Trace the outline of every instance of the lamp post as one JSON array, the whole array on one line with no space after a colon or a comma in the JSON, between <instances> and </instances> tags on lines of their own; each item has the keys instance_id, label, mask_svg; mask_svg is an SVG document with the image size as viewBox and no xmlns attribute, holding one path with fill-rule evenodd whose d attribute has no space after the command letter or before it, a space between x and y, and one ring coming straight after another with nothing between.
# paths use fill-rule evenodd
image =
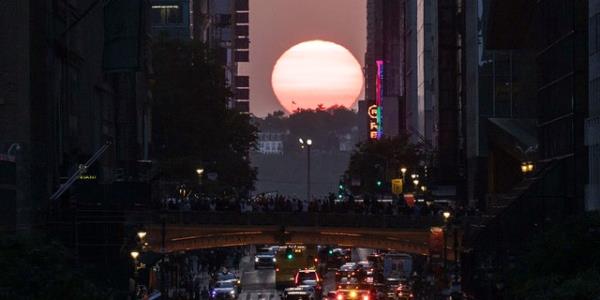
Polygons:
<instances>
[{"instance_id":1,"label":"lamp post","mask_svg":"<svg viewBox=\"0 0 600 300\"><path fill-rule=\"evenodd\" d=\"M138 273L138 260L137 260L140 254L140 252L136 250L131 250L130 255L133 260L134 268L134 272L130 289L131 295L131 299L135 299L136 295L136 289Z\"/></svg>"},{"instance_id":2,"label":"lamp post","mask_svg":"<svg viewBox=\"0 0 600 300\"><path fill-rule=\"evenodd\" d=\"M443 230L444 242L443 256L444 262L444 270L448 269L447 268L447 243L448 221L451 215L452 214L448 211L444 211L443 213L444 221L444 232Z\"/></svg>"},{"instance_id":3,"label":"lamp post","mask_svg":"<svg viewBox=\"0 0 600 300\"><path fill-rule=\"evenodd\" d=\"M202 184L202 176L204 172L204 168L198 168L197 167L196 172L198 176L198 183L199 185Z\"/></svg>"},{"instance_id":4,"label":"lamp post","mask_svg":"<svg viewBox=\"0 0 600 300\"><path fill-rule=\"evenodd\" d=\"M301 138L299 138L299 142L301 146L303 149L306 145L307 153L307 193L306 197L307 201L310 201L311 195L311 184L310 180L311 170L311 158L310 153L311 151L312 141L310 138L305 141Z\"/></svg>"},{"instance_id":5,"label":"lamp post","mask_svg":"<svg viewBox=\"0 0 600 300\"><path fill-rule=\"evenodd\" d=\"M406 176L407 168L405 167L401 167L400 172L401 170L402 178L402 185L403 189L402 193L404 193L404 189L406 181L405 174Z\"/></svg>"}]
</instances>

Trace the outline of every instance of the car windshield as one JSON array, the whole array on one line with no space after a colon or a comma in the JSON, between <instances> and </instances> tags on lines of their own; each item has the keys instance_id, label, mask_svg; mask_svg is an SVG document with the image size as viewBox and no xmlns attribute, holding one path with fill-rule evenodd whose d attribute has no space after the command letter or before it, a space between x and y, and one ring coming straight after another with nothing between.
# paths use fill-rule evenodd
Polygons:
<instances>
[{"instance_id":1,"label":"car windshield","mask_svg":"<svg viewBox=\"0 0 600 300\"><path fill-rule=\"evenodd\" d=\"M345 264L340 267L340 270L345 271L350 271L354 269L355 269L356 264L355 266L355 264Z\"/></svg>"},{"instance_id":2,"label":"car windshield","mask_svg":"<svg viewBox=\"0 0 600 300\"><path fill-rule=\"evenodd\" d=\"M233 283L229 281L220 281L216 283L216 287L219 288L231 288L233 287Z\"/></svg>"},{"instance_id":3,"label":"car windshield","mask_svg":"<svg viewBox=\"0 0 600 300\"><path fill-rule=\"evenodd\" d=\"M236 278L234 274L228 273L226 274L219 274L218 278L220 279L218 280L231 280Z\"/></svg>"},{"instance_id":4,"label":"car windshield","mask_svg":"<svg viewBox=\"0 0 600 300\"><path fill-rule=\"evenodd\" d=\"M316 272L299 272L297 278L297 282L302 282L310 280L316 281L317 279L317 277Z\"/></svg>"}]
</instances>

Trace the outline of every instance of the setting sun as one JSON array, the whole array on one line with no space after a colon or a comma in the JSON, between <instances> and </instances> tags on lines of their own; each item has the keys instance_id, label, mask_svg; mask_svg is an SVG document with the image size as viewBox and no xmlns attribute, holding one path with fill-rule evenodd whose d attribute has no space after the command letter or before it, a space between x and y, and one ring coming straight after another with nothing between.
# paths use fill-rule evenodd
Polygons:
<instances>
[{"instance_id":1,"label":"setting sun","mask_svg":"<svg viewBox=\"0 0 600 300\"><path fill-rule=\"evenodd\" d=\"M272 84L273 90L279 101L287 111L291 112L299 108L315 108L321 104L326 107L337 105L351 107L360 95L363 84L363 76L361 66L351 53L345 48L335 43L319 40L313 40L298 44L290 48L279 58L274 67L272 75Z\"/></svg>"}]
</instances>

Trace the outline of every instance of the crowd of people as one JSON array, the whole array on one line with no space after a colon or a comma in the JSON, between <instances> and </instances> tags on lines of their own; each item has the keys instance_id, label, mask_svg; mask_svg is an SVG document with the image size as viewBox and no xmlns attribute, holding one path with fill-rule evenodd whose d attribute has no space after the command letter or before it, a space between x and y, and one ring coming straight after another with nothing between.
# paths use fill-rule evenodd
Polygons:
<instances>
[{"instance_id":1,"label":"crowd of people","mask_svg":"<svg viewBox=\"0 0 600 300\"><path fill-rule=\"evenodd\" d=\"M450 211L459 215L474 215L478 212L473 209L466 209L445 203L441 204L434 201L423 201L409 204L401 198L384 201L373 199L356 200L348 199L340 201L333 195L323 198L315 198L308 201L301 199L279 195L271 195L261 194L249 199L227 198L228 199L205 198L195 195L184 197L166 197L161 204L161 209L184 211L224 211L244 213L283 212L335 213L348 213L370 215L391 215L424 216L440 215L445 211Z\"/></svg>"}]
</instances>

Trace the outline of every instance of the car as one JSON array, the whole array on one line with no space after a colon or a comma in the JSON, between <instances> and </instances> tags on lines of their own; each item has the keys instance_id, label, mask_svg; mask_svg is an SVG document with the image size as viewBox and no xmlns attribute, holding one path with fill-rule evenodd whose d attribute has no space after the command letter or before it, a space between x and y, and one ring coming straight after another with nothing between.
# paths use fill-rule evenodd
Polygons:
<instances>
[{"instance_id":1,"label":"car","mask_svg":"<svg viewBox=\"0 0 600 300\"><path fill-rule=\"evenodd\" d=\"M210 294L211 299L237 299L238 294L237 289L234 283L230 281L217 281L214 288L212 290Z\"/></svg>"},{"instance_id":2,"label":"car","mask_svg":"<svg viewBox=\"0 0 600 300\"><path fill-rule=\"evenodd\" d=\"M358 280L362 280L364 276L363 277L363 272L359 272L359 267L356 263L352 262L350 262L343 265L337 270L335 274L336 282L339 282L343 277L350 278L357 278Z\"/></svg>"},{"instance_id":3,"label":"car","mask_svg":"<svg viewBox=\"0 0 600 300\"><path fill-rule=\"evenodd\" d=\"M313 291L315 296L315 299L321 299L322 297L322 285L318 282L315 280L303 280L301 284L296 287L298 287Z\"/></svg>"},{"instance_id":4,"label":"car","mask_svg":"<svg viewBox=\"0 0 600 300\"><path fill-rule=\"evenodd\" d=\"M375 267L373 263L369 261L361 261L359 262L358 263L359 269L364 272L366 276L371 276L373 275L375 271Z\"/></svg>"},{"instance_id":5,"label":"car","mask_svg":"<svg viewBox=\"0 0 600 300\"><path fill-rule=\"evenodd\" d=\"M283 293L281 299L284 300L315 300L314 293L304 288L298 287L293 287L291 288L286 288Z\"/></svg>"},{"instance_id":6,"label":"car","mask_svg":"<svg viewBox=\"0 0 600 300\"><path fill-rule=\"evenodd\" d=\"M258 269L264 268L275 269L277 260L274 254L270 253L260 253L262 254L257 254L255 257L255 268Z\"/></svg>"},{"instance_id":7,"label":"car","mask_svg":"<svg viewBox=\"0 0 600 300\"><path fill-rule=\"evenodd\" d=\"M241 280L234 274L230 272L221 272L216 275L216 278L217 282L230 282L235 286L237 293L241 292Z\"/></svg>"},{"instance_id":8,"label":"car","mask_svg":"<svg viewBox=\"0 0 600 300\"><path fill-rule=\"evenodd\" d=\"M412 290L408 284L401 284L397 287L396 288L396 299L401 300L410 300L414 299L414 295L412 292Z\"/></svg>"},{"instance_id":9,"label":"car","mask_svg":"<svg viewBox=\"0 0 600 300\"><path fill-rule=\"evenodd\" d=\"M408 284L405 278L390 277L392 278L387 278L385 282L385 287L386 285L387 289L386 295L388 299L396 299L398 294L398 288L400 287Z\"/></svg>"},{"instance_id":10,"label":"car","mask_svg":"<svg viewBox=\"0 0 600 300\"><path fill-rule=\"evenodd\" d=\"M336 292L336 300L373 300L371 292L367 289L338 289Z\"/></svg>"},{"instance_id":11,"label":"car","mask_svg":"<svg viewBox=\"0 0 600 300\"><path fill-rule=\"evenodd\" d=\"M296 286L301 285L303 281L310 280L314 281L318 284L320 284L321 280L321 279L319 275L315 269L299 269L294 277L294 283Z\"/></svg>"},{"instance_id":12,"label":"car","mask_svg":"<svg viewBox=\"0 0 600 300\"><path fill-rule=\"evenodd\" d=\"M308 286L313 288L315 292L315 298L319 300L322 292L322 288L321 279L317 271L313 269L300 269L294 277L294 284L297 286Z\"/></svg>"}]
</instances>

